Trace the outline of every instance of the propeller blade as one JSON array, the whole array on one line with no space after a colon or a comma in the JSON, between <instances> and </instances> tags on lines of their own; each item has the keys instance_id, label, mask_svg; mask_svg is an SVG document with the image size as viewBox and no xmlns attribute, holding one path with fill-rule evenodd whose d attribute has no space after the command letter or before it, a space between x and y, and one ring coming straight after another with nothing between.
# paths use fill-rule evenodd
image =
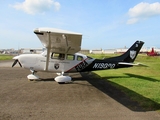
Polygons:
<instances>
[{"instance_id":1,"label":"propeller blade","mask_svg":"<svg viewBox=\"0 0 160 120\"><path fill-rule=\"evenodd\" d=\"M18 60L17 58L12 65L13 68L16 64L17 64Z\"/></svg>"},{"instance_id":2,"label":"propeller blade","mask_svg":"<svg viewBox=\"0 0 160 120\"><path fill-rule=\"evenodd\" d=\"M21 64L18 60L18 62L21 68L23 66Z\"/></svg>"},{"instance_id":3,"label":"propeller blade","mask_svg":"<svg viewBox=\"0 0 160 120\"><path fill-rule=\"evenodd\" d=\"M22 67L21 63L17 60L19 59L15 59L15 60L12 66L13 68L17 63L18 62L20 66L21 67Z\"/></svg>"}]
</instances>

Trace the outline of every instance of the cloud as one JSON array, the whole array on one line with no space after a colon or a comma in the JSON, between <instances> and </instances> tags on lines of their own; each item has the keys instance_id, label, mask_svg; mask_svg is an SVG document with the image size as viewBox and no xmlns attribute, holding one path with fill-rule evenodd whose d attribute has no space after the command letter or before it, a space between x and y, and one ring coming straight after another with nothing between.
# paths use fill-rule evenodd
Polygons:
<instances>
[{"instance_id":1,"label":"cloud","mask_svg":"<svg viewBox=\"0 0 160 120\"><path fill-rule=\"evenodd\" d=\"M130 18L129 19L127 22L127 24L133 24L142 20L147 19L154 16L160 15L160 3L158 2L156 2L151 4L144 2L142 2L138 4L132 8L129 9L128 14Z\"/></svg>"},{"instance_id":2,"label":"cloud","mask_svg":"<svg viewBox=\"0 0 160 120\"><path fill-rule=\"evenodd\" d=\"M29 14L33 14L33 15L37 13L45 13L47 11L51 10L53 7L55 11L58 11L60 8L60 3L53 0L25 0L25 1L21 3L17 3L14 5L10 5L13 7L18 10L22 10L27 13Z\"/></svg>"}]
</instances>

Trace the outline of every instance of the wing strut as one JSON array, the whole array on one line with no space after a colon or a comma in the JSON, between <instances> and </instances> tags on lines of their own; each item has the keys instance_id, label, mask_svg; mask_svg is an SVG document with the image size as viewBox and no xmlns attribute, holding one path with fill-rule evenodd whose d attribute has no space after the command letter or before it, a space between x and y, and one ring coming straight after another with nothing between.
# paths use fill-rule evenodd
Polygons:
<instances>
[{"instance_id":1,"label":"wing strut","mask_svg":"<svg viewBox=\"0 0 160 120\"><path fill-rule=\"evenodd\" d=\"M64 34L63 33L62 37L66 42L67 49L66 49L65 53L69 53L68 52L71 48L70 46L69 48L69 43L66 35Z\"/></svg>"},{"instance_id":2,"label":"wing strut","mask_svg":"<svg viewBox=\"0 0 160 120\"><path fill-rule=\"evenodd\" d=\"M47 51L46 64L45 68L43 69L46 71L48 71L49 61L50 54L51 46L50 32L47 32L48 40Z\"/></svg>"}]
</instances>

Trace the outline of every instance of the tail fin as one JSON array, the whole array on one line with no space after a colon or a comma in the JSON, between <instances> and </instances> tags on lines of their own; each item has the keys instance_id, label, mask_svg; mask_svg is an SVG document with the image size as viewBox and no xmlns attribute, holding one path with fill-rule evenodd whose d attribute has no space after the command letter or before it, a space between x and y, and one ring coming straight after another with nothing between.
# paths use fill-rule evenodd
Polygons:
<instances>
[{"instance_id":1,"label":"tail fin","mask_svg":"<svg viewBox=\"0 0 160 120\"><path fill-rule=\"evenodd\" d=\"M155 53L154 49L153 47L150 53Z\"/></svg>"},{"instance_id":2,"label":"tail fin","mask_svg":"<svg viewBox=\"0 0 160 120\"><path fill-rule=\"evenodd\" d=\"M135 59L140 51L140 50L142 47L144 43L143 41L136 41L125 53L120 56L119 56L123 62L127 62L130 63L134 62Z\"/></svg>"},{"instance_id":3,"label":"tail fin","mask_svg":"<svg viewBox=\"0 0 160 120\"><path fill-rule=\"evenodd\" d=\"M123 62L129 63L133 63L138 54L144 43L143 41L136 41L125 53L120 56L114 57L106 60L114 61Z\"/></svg>"}]
</instances>

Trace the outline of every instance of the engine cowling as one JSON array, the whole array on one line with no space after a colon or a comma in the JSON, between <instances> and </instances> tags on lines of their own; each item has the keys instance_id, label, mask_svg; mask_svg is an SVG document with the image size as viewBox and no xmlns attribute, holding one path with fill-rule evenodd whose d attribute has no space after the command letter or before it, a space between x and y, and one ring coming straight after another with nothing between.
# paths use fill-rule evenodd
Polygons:
<instances>
[{"instance_id":1,"label":"engine cowling","mask_svg":"<svg viewBox=\"0 0 160 120\"><path fill-rule=\"evenodd\" d=\"M69 76L57 76L56 78L55 76L55 81L59 83L64 83L71 82L71 77Z\"/></svg>"}]
</instances>

